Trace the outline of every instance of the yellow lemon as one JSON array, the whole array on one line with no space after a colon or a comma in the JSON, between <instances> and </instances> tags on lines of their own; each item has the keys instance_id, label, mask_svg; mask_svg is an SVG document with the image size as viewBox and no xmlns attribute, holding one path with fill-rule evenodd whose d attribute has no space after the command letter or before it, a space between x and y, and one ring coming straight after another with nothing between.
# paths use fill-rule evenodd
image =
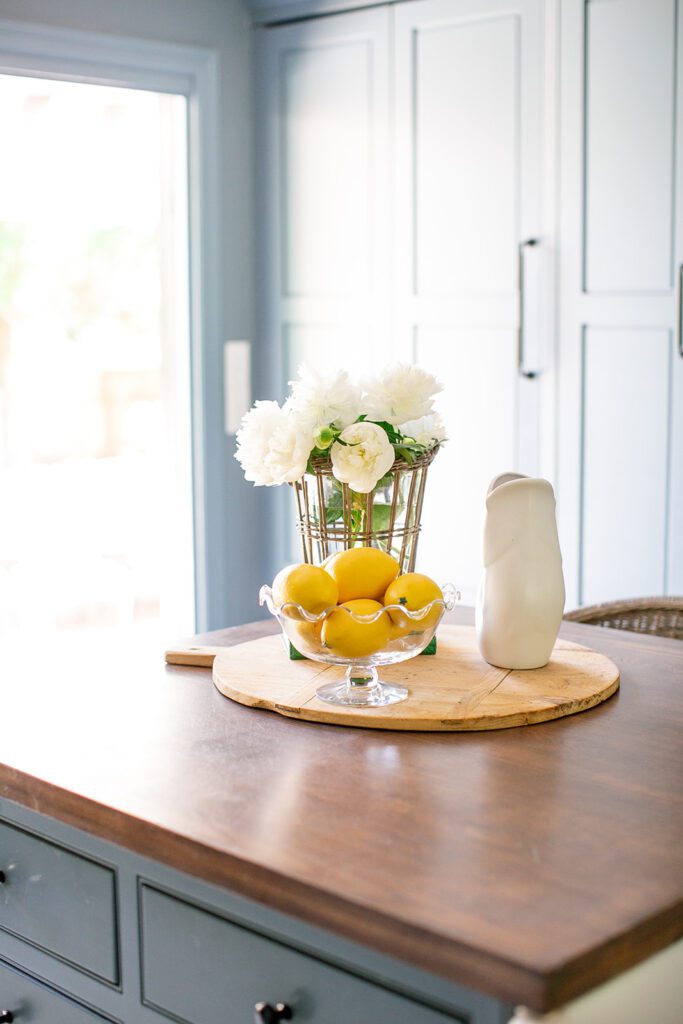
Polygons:
<instances>
[{"instance_id":1,"label":"yellow lemon","mask_svg":"<svg viewBox=\"0 0 683 1024\"><path fill-rule=\"evenodd\" d=\"M397 561L385 552L373 547L357 547L337 553L327 563L324 570L337 583L339 593L338 600L340 604L353 600L363 598L381 602L387 587L398 575L400 567Z\"/></svg>"},{"instance_id":2,"label":"yellow lemon","mask_svg":"<svg viewBox=\"0 0 683 1024\"><path fill-rule=\"evenodd\" d=\"M418 573L406 573L395 580L389 585L384 595L384 605L401 605L411 611L418 611L436 599L443 599L441 588L428 576ZM442 613L442 605L436 605L422 618L414 619L402 614L398 609L388 612L395 625L395 635L403 635L412 631L424 631L435 627Z\"/></svg>"},{"instance_id":3,"label":"yellow lemon","mask_svg":"<svg viewBox=\"0 0 683 1024\"><path fill-rule=\"evenodd\" d=\"M317 614L338 603L338 590L336 582L322 568L308 564L295 564L283 568L274 579L272 587L273 601L278 607L288 602L299 605L311 614ZM301 619L301 615L293 609L285 609L284 613L288 618Z\"/></svg>"},{"instance_id":4,"label":"yellow lemon","mask_svg":"<svg viewBox=\"0 0 683 1024\"><path fill-rule=\"evenodd\" d=\"M316 653L320 651L322 645L321 634L323 621L313 623L305 621L289 621L286 627L288 638L299 653L306 654L311 652Z\"/></svg>"},{"instance_id":5,"label":"yellow lemon","mask_svg":"<svg viewBox=\"0 0 683 1024\"><path fill-rule=\"evenodd\" d=\"M344 603L336 610L330 613L323 623L322 634L322 642L330 652L344 658L359 659L370 655L382 649L392 636L392 623L387 613L380 615L376 621L368 623L358 622L343 609L347 608L356 615L369 615L384 609L378 601L363 599L355 599Z\"/></svg>"}]
</instances>

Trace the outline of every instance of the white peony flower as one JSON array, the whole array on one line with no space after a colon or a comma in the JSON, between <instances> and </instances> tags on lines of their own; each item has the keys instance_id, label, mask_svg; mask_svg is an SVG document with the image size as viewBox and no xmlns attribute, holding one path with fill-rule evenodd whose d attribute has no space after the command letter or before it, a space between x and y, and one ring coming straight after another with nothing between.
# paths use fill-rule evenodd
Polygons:
<instances>
[{"instance_id":1,"label":"white peony flower","mask_svg":"<svg viewBox=\"0 0 683 1024\"><path fill-rule=\"evenodd\" d=\"M245 478L256 485L271 486L300 479L304 474L308 458L313 446L314 431L311 420L280 407L276 401L258 401L244 417L237 438L237 449L235 456L244 470Z\"/></svg>"},{"instance_id":2,"label":"white peony flower","mask_svg":"<svg viewBox=\"0 0 683 1024\"><path fill-rule=\"evenodd\" d=\"M340 439L347 443L343 445L337 441L331 447L331 458L334 476L341 482L347 484L356 492L366 494L373 490L377 483L390 469L395 459L394 450L383 428L372 422L359 422L348 426L340 435Z\"/></svg>"},{"instance_id":3,"label":"white peony flower","mask_svg":"<svg viewBox=\"0 0 683 1024\"><path fill-rule=\"evenodd\" d=\"M285 403L285 407L312 420L317 429L333 424L340 430L356 421L361 411L361 389L351 381L346 370L339 370L329 375L324 375L303 364L298 371L298 379L290 382L292 393Z\"/></svg>"},{"instance_id":4,"label":"white peony flower","mask_svg":"<svg viewBox=\"0 0 683 1024\"><path fill-rule=\"evenodd\" d=\"M401 424L398 428L405 437L410 438L417 443L429 448L433 447L446 438L445 426L439 413L435 412L430 415Z\"/></svg>"},{"instance_id":5,"label":"white peony flower","mask_svg":"<svg viewBox=\"0 0 683 1024\"><path fill-rule=\"evenodd\" d=\"M366 393L363 403L363 410L369 419L377 421L385 421L395 425L418 419L428 415L433 412L433 396L444 389L433 375L414 365L402 364L395 364L388 367L376 378L366 383Z\"/></svg>"}]
</instances>

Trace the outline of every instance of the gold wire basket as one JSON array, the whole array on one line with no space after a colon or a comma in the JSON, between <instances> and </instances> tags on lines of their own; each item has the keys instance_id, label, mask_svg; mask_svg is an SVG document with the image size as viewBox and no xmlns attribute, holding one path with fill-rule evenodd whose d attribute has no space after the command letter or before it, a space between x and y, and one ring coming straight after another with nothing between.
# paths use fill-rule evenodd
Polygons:
<instances>
[{"instance_id":1,"label":"gold wire basket","mask_svg":"<svg viewBox=\"0 0 683 1024\"><path fill-rule=\"evenodd\" d=\"M334 477L330 460L320 458L311 463L312 472L293 483L297 512L296 523L302 542L304 562L319 564L332 554L356 546L373 546L391 554L400 564L402 573L414 571L428 467L438 451L437 446L410 462L398 458L390 470L368 494L357 493Z\"/></svg>"}]
</instances>

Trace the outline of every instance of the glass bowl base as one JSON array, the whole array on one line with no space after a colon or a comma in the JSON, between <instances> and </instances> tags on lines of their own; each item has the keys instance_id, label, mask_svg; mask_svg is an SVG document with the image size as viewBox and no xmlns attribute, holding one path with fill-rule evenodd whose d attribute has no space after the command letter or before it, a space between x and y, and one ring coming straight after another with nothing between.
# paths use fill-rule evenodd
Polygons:
<instances>
[{"instance_id":1,"label":"glass bowl base","mask_svg":"<svg viewBox=\"0 0 683 1024\"><path fill-rule=\"evenodd\" d=\"M350 707L381 707L401 702L409 696L409 690L405 687L384 683L380 681L374 668L360 669L351 666L347 669L346 678L342 681L328 683L318 688L316 695L322 700L331 704Z\"/></svg>"}]
</instances>

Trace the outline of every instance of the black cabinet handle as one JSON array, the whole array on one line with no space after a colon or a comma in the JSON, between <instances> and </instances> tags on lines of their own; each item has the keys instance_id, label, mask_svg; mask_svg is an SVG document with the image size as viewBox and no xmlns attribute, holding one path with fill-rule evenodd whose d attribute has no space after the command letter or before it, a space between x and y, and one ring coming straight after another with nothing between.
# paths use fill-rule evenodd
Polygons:
<instances>
[{"instance_id":1,"label":"black cabinet handle","mask_svg":"<svg viewBox=\"0 0 683 1024\"><path fill-rule=\"evenodd\" d=\"M10 1024L14 1021L14 1017L12 1013L8 1010L2 1010L0 1013L0 1024Z\"/></svg>"},{"instance_id":2,"label":"black cabinet handle","mask_svg":"<svg viewBox=\"0 0 683 1024\"><path fill-rule=\"evenodd\" d=\"M0 884L4 884L6 880L6 877L4 871L0 870ZM2 1024L1 1020L0 1024Z\"/></svg>"},{"instance_id":3,"label":"black cabinet handle","mask_svg":"<svg viewBox=\"0 0 683 1024\"><path fill-rule=\"evenodd\" d=\"M260 1002L254 1006L254 1024L279 1024L283 1021L287 1021L293 1019L293 1012L291 1008L285 1004L281 1003L277 1003L274 1007L268 1003Z\"/></svg>"}]
</instances>

